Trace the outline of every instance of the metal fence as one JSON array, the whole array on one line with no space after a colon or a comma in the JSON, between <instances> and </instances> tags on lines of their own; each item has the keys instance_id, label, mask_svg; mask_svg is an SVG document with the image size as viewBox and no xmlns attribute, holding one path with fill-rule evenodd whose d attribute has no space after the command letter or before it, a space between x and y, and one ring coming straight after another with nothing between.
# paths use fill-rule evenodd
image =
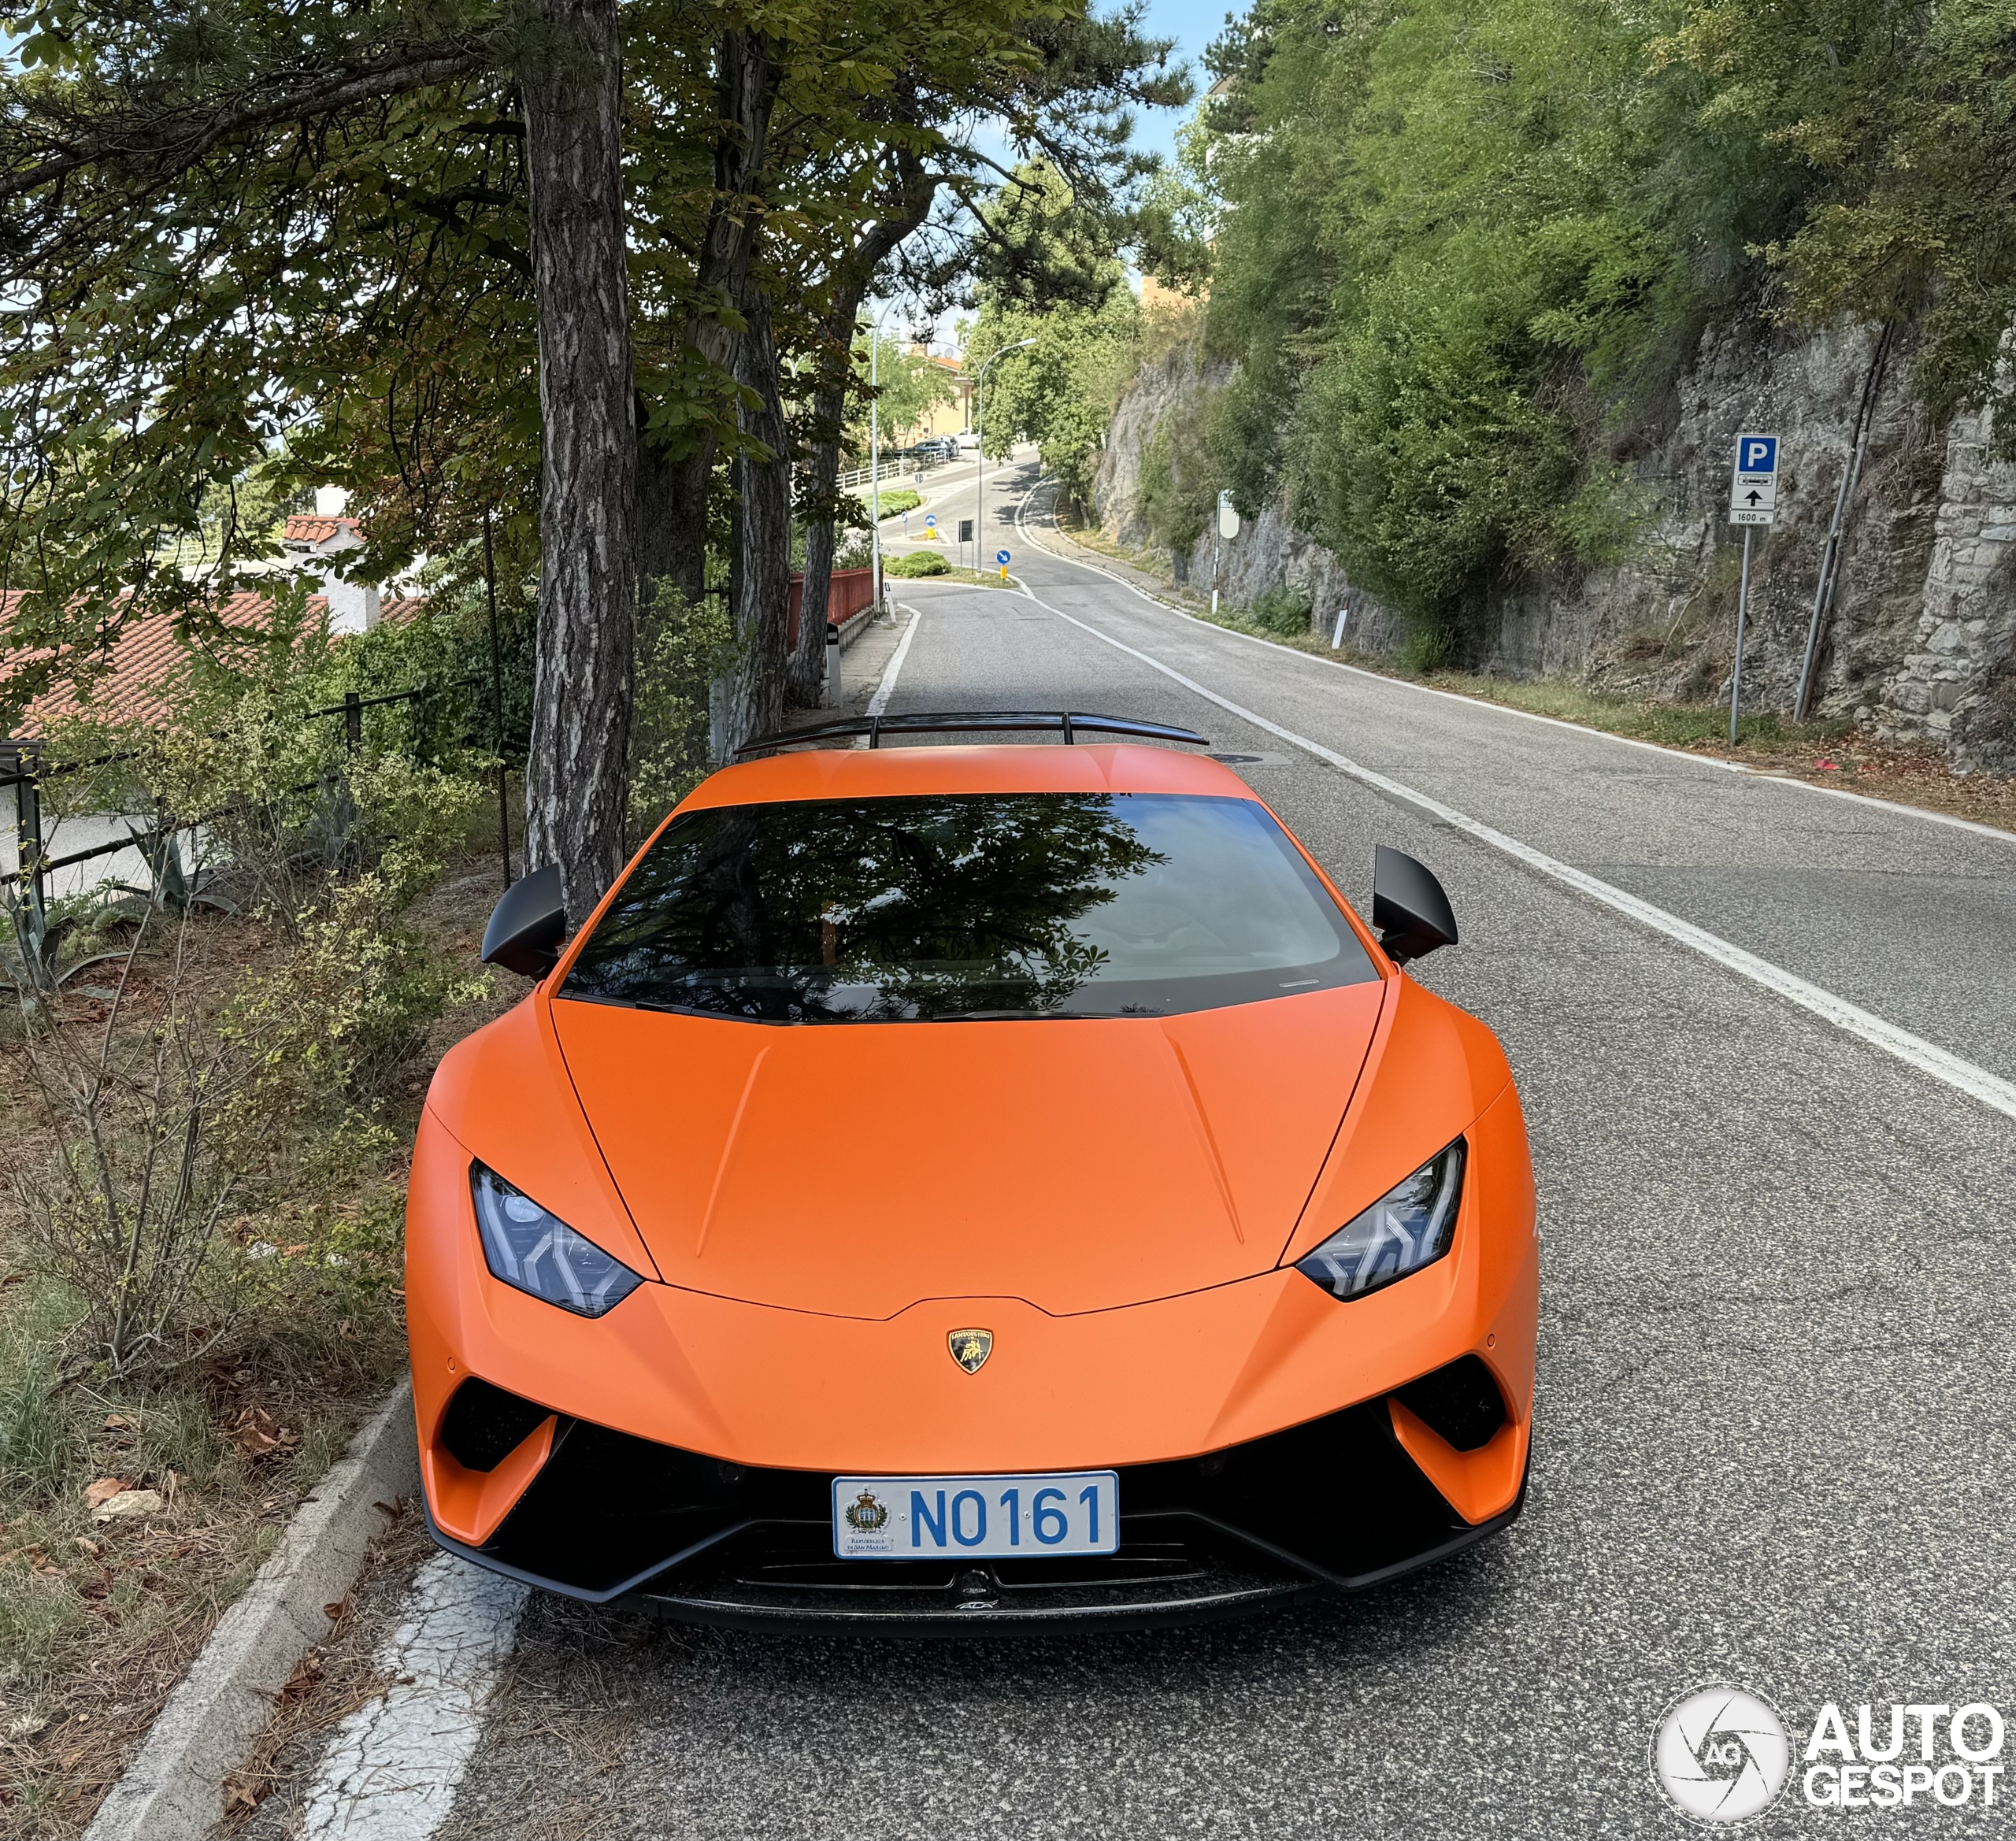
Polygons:
<instances>
[{"instance_id":1,"label":"metal fence","mask_svg":"<svg viewBox=\"0 0 2016 1841\"><path fill-rule=\"evenodd\" d=\"M13 792L14 868L0 870L0 883L32 884L35 904L45 907L50 895L49 880L54 872L124 852L139 852L143 843L198 831L242 808L228 808L191 818L172 819L158 811L153 824L135 829L131 814L110 814L125 825L126 835L54 856L46 850L42 786L50 780L137 758L131 750L75 762L44 761L43 745L30 739L0 742L0 789ZM432 747L435 698L479 685L482 679L474 676L368 697L355 691L346 693L341 702L304 713L303 724L341 717L346 752L354 754L362 746L365 711L402 705L413 705L423 750ZM317 780L288 790L295 795L321 791L326 783Z\"/></svg>"}]
</instances>

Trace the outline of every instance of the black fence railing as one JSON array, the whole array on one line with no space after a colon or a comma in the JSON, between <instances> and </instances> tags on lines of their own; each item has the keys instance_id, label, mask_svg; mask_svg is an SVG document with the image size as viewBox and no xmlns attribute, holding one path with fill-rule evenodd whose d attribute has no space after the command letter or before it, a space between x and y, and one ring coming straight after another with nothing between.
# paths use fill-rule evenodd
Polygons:
<instances>
[{"instance_id":1,"label":"black fence railing","mask_svg":"<svg viewBox=\"0 0 2016 1841\"><path fill-rule=\"evenodd\" d=\"M45 761L39 743L18 739L0 743L0 791L12 789L14 795L15 868L0 872L0 883L32 884L36 907L46 906L49 877L57 871L154 843L217 822L244 808L228 807L189 818L173 819L158 812L155 824L139 829L129 827L128 835L60 855L49 855L45 849L42 789L46 781L138 758L137 751L126 750L75 761ZM345 750L353 754L362 747L365 711L410 703L422 728L422 750L432 746L430 705L440 696L480 685L481 678L472 676L367 697L353 691L336 704L303 713L303 724L338 717L343 718ZM317 780L287 790L295 795L321 791L327 782ZM507 832L504 873L508 883L510 872Z\"/></svg>"}]
</instances>

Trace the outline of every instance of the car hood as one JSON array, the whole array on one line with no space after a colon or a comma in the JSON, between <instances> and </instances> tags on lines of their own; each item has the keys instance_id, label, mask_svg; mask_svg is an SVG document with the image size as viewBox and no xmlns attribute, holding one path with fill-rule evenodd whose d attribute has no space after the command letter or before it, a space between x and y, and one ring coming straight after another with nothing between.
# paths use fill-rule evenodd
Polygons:
<instances>
[{"instance_id":1,"label":"car hood","mask_svg":"<svg viewBox=\"0 0 2016 1841\"><path fill-rule=\"evenodd\" d=\"M1364 1065L1387 987L1369 983L1170 1018L778 1027L559 999L550 1011L568 1070L611 1174L665 1281L728 1298L822 1313L884 1319L927 1298L1017 1296L1053 1314L1097 1310L1221 1284L1277 1265L1325 1159Z\"/></svg>"}]
</instances>

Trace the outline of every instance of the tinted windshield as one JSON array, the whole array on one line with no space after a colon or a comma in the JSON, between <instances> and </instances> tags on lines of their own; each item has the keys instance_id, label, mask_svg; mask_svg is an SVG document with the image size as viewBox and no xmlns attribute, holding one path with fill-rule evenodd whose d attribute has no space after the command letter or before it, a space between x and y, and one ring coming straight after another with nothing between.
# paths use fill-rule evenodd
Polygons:
<instances>
[{"instance_id":1,"label":"tinted windshield","mask_svg":"<svg viewBox=\"0 0 2016 1841\"><path fill-rule=\"evenodd\" d=\"M1277 824L1258 803L1235 798L1150 795L1014 794L774 803L702 810L676 819L639 864L577 957L561 995L781 1022L933 1021L1036 1017L1167 1015L1368 980L1377 976L1347 921Z\"/></svg>"}]
</instances>

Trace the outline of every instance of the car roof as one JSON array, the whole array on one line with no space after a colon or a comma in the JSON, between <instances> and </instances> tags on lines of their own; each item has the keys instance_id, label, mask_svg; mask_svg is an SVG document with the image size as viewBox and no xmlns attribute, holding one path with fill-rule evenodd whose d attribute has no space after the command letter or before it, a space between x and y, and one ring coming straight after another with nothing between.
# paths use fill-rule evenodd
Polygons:
<instances>
[{"instance_id":1,"label":"car roof","mask_svg":"<svg viewBox=\"0 0 2016 1841\"><path fill-rule=\"evenodd\" d=\"M1236 773L1206 755L1136 744L1065 745L1053 743L1023 745L902 746L791 750L722 769L707 779L680 804L683 811L753 803L953 793L1023 792L1090 792L1181 794L1251 799L1257 796Z\"/></svg>"}]
</instances>

